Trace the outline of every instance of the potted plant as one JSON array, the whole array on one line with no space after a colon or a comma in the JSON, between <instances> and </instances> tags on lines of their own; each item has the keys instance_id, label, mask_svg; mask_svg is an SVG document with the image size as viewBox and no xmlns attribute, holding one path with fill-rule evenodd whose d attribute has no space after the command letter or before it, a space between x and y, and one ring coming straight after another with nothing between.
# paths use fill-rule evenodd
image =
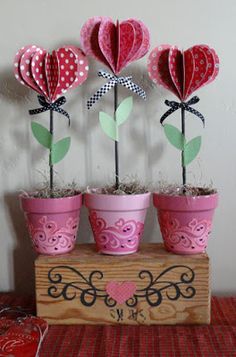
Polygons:
<instances>
[{"instance_id":1,"label":"potted plant","mask_svg":"<svg viewBox=\"0 0 236 357\"><path fill-rule=\"evenodd\" d=\"M118 85L122 85L145 99L147 94L136 84L132 82L132 77L118 77L118 75L129 63L142 57L146 54L149 48L149 33L145 25L140 21L133 19L114 24L110 18L102 17L93 17L86 22L82 28L81 33L81 44L83 49L86 54L91 56L108 66L112 73L103 70L99 71L98 75L109 80L87 101L88 109L112 88L114 88L114 115L112 116L104 112L99 112L99 119L101 127L107 136L114 141L115 161L115 182L111 187L107 187L100 189L92 189L85 193L85 204L89 211L89 218L97 247L98 251L105 254L118 255L130 254L137 251L142 234L147 209L150 203L150 194L145 187L133 182L125 183L120 180L119 167L119 131L120 127L128 118L132 110L133 100L131 96L126 98L118 105Z\"/></svg>"},{"instance_id":2,"label":"potted plant","mask_svg":"<svg viewBox=\"0 0 236 357\"><path fill-rule=\"evenodd\" d=\"M208 238L211 231L213 214L218 202L218 194L216 190L208 187L194 187L187 181L186 174L186 168L195 158L198 154L201 146L201 136L198 136L188 141L186 135L185 126L186 128L185 114L187 110L201 120L204 126L205 120L202 114L191 106L195 104L200 100L196 95L187 101L188 97L196 90L214 80L218 73L219 69L219 61L218 57L213 49L206 45L196 45L182 52L176 46L162 45L153 50L150 54L148 61L148 69L149 75L155 84L159 84L173 93L181 100L179 102L165 100L165 104L171 108L162 116L160 121L164 128L164 132L169 142L180 151L181 155L182 177L182 186L171 186L163 187L153 195L153 202L158 211L158 218L163 239L165 246L169 251L179 254L194 254L204 252L207 247ZM181 108L181 130L170 124L163 123L170 114Z\"/></svg>"},{"instance_id":3,"label":"potted plant","mask_svg":"<svg viewBox=\"0 0 236 357\"><path fill-rule=\"evenodd\" d=\"M54 112L58 112L66 117L70 123L70 116L61 106L66 102L66 98L62 95L69 89L75 88L86 80L88 71L88 65L87 58L80 49L73 46L64 46L54 51L50 55L45 49L32 45L21 48L17 53L14 60L14 71L16 79L22 84L34 90L39 94L38 99L41 107L29 111L30 115L38 114L46 111L50 111L50 117L49 130L36 121L32 121L31 126L32 132L37 141L49 151L49 182L46 188L27 193L20 194L20 198L21 206L25 214L26 220L33 246L36 252L43 254L55 255L69 252L73 249L75 244L79 222L79 217L82 200L82 195L76 187L71 186L67 188L58 188L54 182L54 165L63 159L69 150L71 140L70 137L63 138L55 142L54 135Z\"/></svg>"}]
</instances>

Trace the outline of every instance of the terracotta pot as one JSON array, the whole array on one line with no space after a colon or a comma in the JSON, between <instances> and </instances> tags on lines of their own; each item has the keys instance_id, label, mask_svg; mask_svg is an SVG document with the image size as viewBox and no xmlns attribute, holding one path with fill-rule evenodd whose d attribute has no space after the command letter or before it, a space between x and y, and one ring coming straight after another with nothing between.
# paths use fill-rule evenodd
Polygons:
<instances>
[{"instance_id":1,"label":"terracotta pot","mask_svg":"<svg viewBox=\"0 0 236 357\"><path fill-rule=\"evenodd\" d=\"M36 252L43 254L53 255L62 254L69 252L74 249L79 224L80 210L82 203L82 195L81 193L77 195L69 197L57 198L30 198L20 194L20 200L22 209L24 212L30 236L31 237L33 246Z\"/></svg>"},{"instance_id":2,"label":"terracotta pot","mask_svg":"<svg viewBox=\"0 0 236 357\"><path fill-rule=\"evenodd\" d=\"M162 235L166 249L177 254L195 254L204 252L207 247L209 236L211 232L213 215L218 202L218 193L204 196L176 196L154 193L153 198L153 202L158 212L158 219Z\"/></svg>"},{"instance_id":3,"label":"terracotta pot","mask_svg":"<svg viewBox=\"0 0 236 357\"><path fill-rule=\"evenodd\" d=\"M150 193L131 195L113 195L90 193L85 193L85 205L89 211L89 219L98 251L105 254L118 255L122 255L134 253L138 250L144 227L144 223L147 209L150 204Z\"/></svg>"}]
</instances>

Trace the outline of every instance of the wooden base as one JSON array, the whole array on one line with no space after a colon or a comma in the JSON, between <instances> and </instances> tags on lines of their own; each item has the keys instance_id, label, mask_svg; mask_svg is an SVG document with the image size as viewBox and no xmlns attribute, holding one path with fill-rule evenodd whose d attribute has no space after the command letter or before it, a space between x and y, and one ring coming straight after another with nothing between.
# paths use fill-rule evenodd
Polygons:
<instances>
[{"instance_id":1,"label":"wooden base","mask_svg":"<svg viewBox=\"0 0 236 357\"><path fill-rule=\"evenodd\" d=\"M115 256L101 255L97 253L93 244L78 245L74 251L66 255L56 256L46 256L40 255L35 262L37 315L47 320L49 324L156 324L210 324L209 259L207 254L191 255L175 255L166 251L162 244L142 244L139 252L131 255L121 256Z\"/></svg>"}]
</instances>

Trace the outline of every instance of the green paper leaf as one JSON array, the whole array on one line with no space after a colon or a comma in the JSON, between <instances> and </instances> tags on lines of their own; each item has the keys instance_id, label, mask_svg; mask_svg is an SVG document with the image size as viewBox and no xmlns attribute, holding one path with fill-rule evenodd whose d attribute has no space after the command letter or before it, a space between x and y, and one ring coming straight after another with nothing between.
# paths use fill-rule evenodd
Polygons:
<instances>
[{"instance_id":1,"label":"green paper leaf","mask_svg":"<svg viewBox=\"0 0 236 357\"><path fill-rule=\"evenodd\" d=\"M116 111L116 121L118 126L124 123L128 118L132 110L133 106L133 99L131 95L130 97L128 97L121 102Z\"/></svg>"},{"instance_id":2,"label":"green paper leaf","mask_svg":"<svg viewBox=\"0 0 236 357\"><path fill-rule=\"evenodd\" d=\"M195 159L198 154L200 150L201 144L201 136L198 136L193 139L186 144L184 150L184 166L186 166Z\"/></svg>"},{"instance_id":3,"label":"green paper leaf","mask_svg":"<svg viewBox=\"0 0 236 357\"><path fill-rule=\"evenodd\" d=\"M99 114L99 118L100 124L103 130L108 137L115 141L118 141L118 134L117 127L116 123L112 117L104 112L100 112Z\"/></svg>"},{"instance_id":4,"label":"green paper leaf","mask_svg":"<svg viewBox=\"0 0 236 357\"><path fill-rule=\"evenodd\" d=\"M164 127L164 131L167 138L171 144L175 147L180 150L184 150L185 143L186 141L184 136L179 129L174 126L169 124L165 124Z\"/></svg>"},{"instance_id":5,"label":"green paper leaf","mask_svg":"<svg viewBox=\"0 0 236 357\"><path fill-rule=\"evenodd\" d=\"M45 127L40 124L36 122L32 122L31 125L32 132L34 136L39 143L46 148L50 149L51 148L52 140L52 135Z\"/></svg>"},{"instance_id":6,"label":"green paper leaf","mask_svg":"<svg viewBox=\"0 0 236 357\"><path fill-rule=\"evenodd\" d=\"M60 140L54 144L52 144L51 152L51 156L50 160L52 165L57 163L63 159L67 153L69 149L71 141L70 137L67 137Z\"/></svg>"}]
</instances>

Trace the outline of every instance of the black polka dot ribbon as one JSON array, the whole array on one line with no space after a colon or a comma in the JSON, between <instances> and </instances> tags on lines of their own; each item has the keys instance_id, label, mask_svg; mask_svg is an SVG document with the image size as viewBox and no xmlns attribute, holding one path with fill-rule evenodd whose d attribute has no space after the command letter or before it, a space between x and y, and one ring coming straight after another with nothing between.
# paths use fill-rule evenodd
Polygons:
<instances>
[{"instance_id":1,"label":"black polka dot ribbon","mask_svg":"<svg viewBox=\"0 0 236 357\"><path fill-rule=\"evenodd\" d=\"M66 98L63 96L59 98L54 102L52 103L48 103L45 98L44 96L40 96L39 94L38 99L39 104L43 107L41 107L36 109L29 110L29 114L32 115L39 114L46 111L51 110L52 110L61 114L67 117L69 121L69 127L70 125L70 117L68 113L60 107L66 103Z\"/></svg>"},{"instance_id":2,"label":"black polka dot ribbon","mask_svg":"<svg viewBox=\"0 0 236 357\"><path fill-rule=\"evenodd\" d=\"M114 84L119 84L125 87L135 93L141 97L145 100L146 98L146 94L144 90L132 81L132 76L122 77L118 77L112 74L102 70L101 69L98 73L98 77L99 76L110 80L102 86L87 102L87 108L89 109L104 95L112 88L116 85Z\"/></svg>"},{"instance_id":3,"label":"black polka dot ribbon","mask_svg":"<svg viewBox=\"0 0 236 357\"><path fill-rule=\"evenodd\" d=\"M165 104L171 108L161 117L160 121L161 125L167 117L177 110L181 108L195 115L200 118L203 124L204 127L205 125L205 119L203 115L199 112L190 106L197 103L198 103L200 99L196 95L189 100L190 101L184 102L180 102L165 100Z\"/></svg>"}]
</instances>

